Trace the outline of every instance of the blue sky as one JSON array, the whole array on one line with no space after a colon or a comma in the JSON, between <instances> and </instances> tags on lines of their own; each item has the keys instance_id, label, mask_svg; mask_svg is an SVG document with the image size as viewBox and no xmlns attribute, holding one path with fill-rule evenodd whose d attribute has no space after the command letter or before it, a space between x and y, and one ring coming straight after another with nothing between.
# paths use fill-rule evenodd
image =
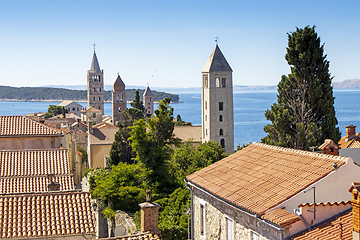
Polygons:
<instances>
[{"instance_id":1,"label":"blue sky","mask_svg":"<svg viewBox=\"0 0 360 240\"><path fill-rule=\"evenodd\" d=\"M302 27L316 25L316 30L325 46L325 52L330 63L330 71L336 82L348 79L360 78L360 1L276 1L241 1L186 1L139 1L66 1L30 0L6 1L0 0L0 54L1 77L0 85L20 86L67 85L86 85L86 72L90 67L93 51L93 43L96 42L96 51L100 65L105 74L105 84L111 84L115 81L118 71L126 85L158 87L201 87L201 71L215 46L215 36L219 36L219 46L234 71L233 75L234 85L276 85L283 74L289 74L289 67L284 58L286 51L288 32L295 31L295 27Z\"/></svg>"}]
</instances>

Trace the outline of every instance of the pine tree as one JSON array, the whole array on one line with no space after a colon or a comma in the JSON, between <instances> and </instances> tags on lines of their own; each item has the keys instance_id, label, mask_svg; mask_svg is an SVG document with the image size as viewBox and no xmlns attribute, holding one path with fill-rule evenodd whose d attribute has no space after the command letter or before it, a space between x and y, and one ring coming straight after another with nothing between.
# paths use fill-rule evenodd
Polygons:
<instances>
[{"instance_id":1,"label":"pine tree","mask_svg":"<svg viewBox=\"0 0 360 240\"><path fill-rule=\"evenodd\" d=\"M311 27L308 26L303 29L296 28L295 32L288 33L288 43L287 52L285 58L290 66L291 72L288 76L283 75L278 86L278 101L271 106L271 110L268 109L265 113L265 118L273 123L264 127L264 131L268 134L262 141L264 143L299 149L308 149L312 146L318 146L324 142L324 140L329 138L337 142L341 137L335 116L333 90L331 84L332 78L329 72L329 62L324 54L324 44L321 45L320 39L315 31L315 26Z\"/></svg>"},{"instance_id":2,"label":"pine tree","mask_svg":"<svg viewBox=\"0 0 360 240\"><path fill-rule=\"evenodd\" d=\"M130 104L132 107L137 109L141 111L141 112L145 112L145 108L143 104L143 101L140 100L139 92L137 89L135 92L135 98Z\"/></svg>"}]
</instances>

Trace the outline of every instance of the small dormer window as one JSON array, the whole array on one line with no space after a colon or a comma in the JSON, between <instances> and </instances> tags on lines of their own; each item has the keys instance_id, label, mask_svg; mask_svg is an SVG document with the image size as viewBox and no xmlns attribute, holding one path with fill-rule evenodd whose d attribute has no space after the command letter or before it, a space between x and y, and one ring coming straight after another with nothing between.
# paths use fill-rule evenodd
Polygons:
<instances>
[{"instance_id":1,"label":"small dormer window","mask_svg":"<svg viewBox=\"0 0 360 240\"><path fill-rule=\"evenodd\" d=\"M330 147L330 152L334 152L334 148L332 147Z\"/></svg>"}]
</instances>

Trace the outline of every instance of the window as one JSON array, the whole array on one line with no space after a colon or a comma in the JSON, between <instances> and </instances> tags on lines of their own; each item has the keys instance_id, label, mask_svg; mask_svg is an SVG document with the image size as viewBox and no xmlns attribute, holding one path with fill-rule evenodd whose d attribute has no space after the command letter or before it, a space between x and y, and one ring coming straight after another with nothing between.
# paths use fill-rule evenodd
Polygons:
<instances>
[{"instance_id":1,"label":"window","mask_svg":"<svg viewBox=\"0 0 360 240\"><path fill-rule=\"evenodd\" d=\"M330 149L330 152L334 152L334 148L332 146Z\"/></svg>"},{"instance_id":2,"label":"window","mask_svg":"<svg viewBox=\"0 0 360 240\"><path fill-rule=\"evenodd\" d=\"M151 101L151 97L149 97L149 101Z\"/></svg>"},{"instance_id":3,"label":"window","mask_svg":"<svg viewBox=\"0 0 360 240\"><path fill-rule=\"evenodd\" d=\"M79 111L79 108L77 108L77 111Z\"/></svg>"},{"instance_id":4,"label":"window","mask_svg":"<svg viewBox=\"0 0 360 240\"><path fill-rule=\"evenodd\" d=\"M75 108L72 108L72 111L75 111Z\"/></svg>"},{"instance_id":5,"label":"window","mask_svg":"<svg viewBox=\"0 0 360 240\"><path fill-rule=\"evenodd\" d=\"M226 231L227 235L226 233L227 238L225 239L230 240L234 240L234 221L232 219L228 218L226 218Z\"/></svg>"},{"instance_id":6,"label":"window","mask_svg":"<svg viewBox=\"0 0 360 240\"><path fill-rule=\"evenodd\" d=\"M96 118L96 113L93 113L93 118Z\"/></svg>"},{"instance_id":7,"label":"window","mask_svg":"<svg viewBox=\"0 0 360 240\"><path fill-rule=\"evenodd\" d=\"M93 101L95 101L95 97L93 97Z\"/></svg>"},{"instance_id":8,"label":"window","mask_svg":"<svg viewBox=\"0 0 360 240\"><path fill-rule=\"evenodd\" d=\"M225 148L225 139L221 139L220 142L221 147L222 145L222 148Z\"/></svg>"},{"instance_id":9,"label":"window","mask_svg":"<svg viewBox=\"0 0 360 240\"><path fill-rule=\"evenodd\" d=\"M96 92L96 90L97 89L93 88L93 91Z\"/></svg>"},{"instance_id":10,"label":"window","mask_svg":"<svg viewBox=\"0 0 360 240\"><path fill-rule=\"evenodd\" d=\"M101 86L99 89L100 93L101 91Z\"/></svg>"},{"instance_id":11,"label":"window","mask_svg":"<svg viewBox=\"0 0 360 240\"><path fill-rule=\"evenodd\" d=\"M219 111L222 111L223 109L223 102L219 102Z\"/></svg>"},{"instance_id":12,"label":"window","mask_svg":"<svg viewBox=\"0 0 360 240\"><path fill-rule=\"evenodd\" d=\"M205 121L207 121L207 115L205 115Z\"/></svg>"},{"instance_id":13,"label":"window","mask_svg":"<svg viewBox=\"0 0 360 240\"><path fill-rule=\"evenodd\" d=\"M121 112L121 107L118 107L118 111Z\"/></svg>"},{"instance_id":14,"label":"window","mask_svg":"<svg viewBox=\"0 0 360 240\"><path fill-rule=\"evenodd\" d=\"M223 135L223 129L220 129L219 134L219 135Z\"/></svg>"},{"instance_id":15,"label":"window","mask_svg":"<svg viewBox=\"0 0 360 240\"><path fill-rule=\"evenodd\" d=\"M200 216L199 215L200 219L200 235L203 235L201 236L205 235L205 205L201 204L200 205L200 214L199 212Z\"/></svg>"},{"instance_id":16,"label":"window","mask_svg":"<svg viewBox=\"0 0 360 240\"><path fill-rule=\"evenodd\" d=\"M205 101L205 110L207 110L207 101Z\"/></svg>"},{"instance_id":17,"label":"window","mask_svg":"<svg viewBox=\"0 0 360 240\"><path fill-rule=\"evenodd\" d=\"M121 94L121 102L123 102L123 94Z\"/></svg>"},{"instance_id":18,"label":"window","mask_svg":"<svg viewBox=\"0 0 360 240\"><path fill-rule=\"evenodd\" d=\"M260 240L260 238L259 234L258 234L254 232L252 232L252 240Z\"/></svg>"},{"instance_id":19,"label":"window","mask_svg":"<svg viewBox=\"0 0 360 240\"><path fill-rule=\"evenodd\" d=\"M221 87L226 87L226 78L222 78L221 81Z\"/></svg>"},{"instance_id":20,"label":"window","mask_svg":"<svg viewBox=\"0 0 360 240\"><path fill-rule=\"evenodd\" d=\"M206 128L205 133L207 136L208 134L207 129Z\"/></svg>"},{"instance_id":21,"label":"window","mask_svg":"<svg viewBox=\"0 0 360 240\"><path fill-rule=\"evenodd\" d=\"M99 97L98 99L100 102L101 98L101 97Z\"/></svg>"},{"instance_id":22,"label":"window","mask_svg":"<svg viewBox=\"0 0 360 240\"><path fill-rule=\"evenodd\" d=\"M150 105L150 102L148 102L148 105Z\"/></svg>"},{"instance_id":23,"label":"window","mask_svg":"<svg viewBox=\"0 0 360 240\"><path fill-rule=\"evenodd\" d=\"M216 78L216 87L220 87L220 78Z\"/></svg>"},{"instance_id":24,"label":"window","mask_svg":"<svg viewBox=\"0 0 360 240\"><path fill-rule=\"evenodd\" d=\"M219 115L219 122L222 122L223 120L223 115Z\"/></svg>"},{"instance_id":25,"label":"window","mask_svg":"<svg viewBox=\"0 0 360 240\"><path fill-rule=\"evenodd\" d=\"M203 76L203 86L206 88L208 88L208 76Z\"/></svg>"}]
</instances>

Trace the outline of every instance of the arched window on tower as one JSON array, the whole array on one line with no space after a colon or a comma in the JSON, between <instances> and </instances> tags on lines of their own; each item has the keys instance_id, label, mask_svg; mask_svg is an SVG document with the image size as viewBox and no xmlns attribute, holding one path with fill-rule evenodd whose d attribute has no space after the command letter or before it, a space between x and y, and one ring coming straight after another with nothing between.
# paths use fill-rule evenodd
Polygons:
<instances>
[{"instance_id":1,"label":"arched window on tower","mask_svg":"<svg viewBox=\"0 0 360 240\"><path fill-rule=\"evenodd\" d=\"M121 112L121 107L118 107L118 111Z\"/></svg>"},{"instance_id":2,"label":"arched window on tower","mask_svg":"<svg viewBox=\"0 0 360 240\"><path fill-rule=\"evenodd\" d=\"M225 139L221 139L220 142L221 147L222 145L222 148L225 148Z\"/></svg>"},{"instance_id":3,"label":"arched window on tower","mask_svg":"<svg viewBox=\"0 0 360 240\"><path fill-rule=\"evenodd\" d=\"M223 120L223 115L219 115L219 122L222 122Z\"/></svg>"},{"instance_id":4,"label":"arched window on tower","mask_svg":"<svg viewBox=\"0 0 360 240\"><path fill-rule=\"evenodd\" d=\"M223 135L223 129L220 129L219 134L219 135Z\"/></svg>"},{"instance_id":5,"label":"arched window on tower","mask_svg":"<svg viewBox=\"0 0 360 240\"><path fill-rule=\"evenodd\" d=\"M220 78L216 78L216 87L220 87Z\"/></svg>"},{"instance_id":6,"label":"arched window on tower","mask_svg":"<svg viewBox=\"0 0 360 240\"><path fill-rule=\"evenodd\" d=\"M121 94L121 102L123 102L123 94Z\"/></svg>"}]
</instances>

